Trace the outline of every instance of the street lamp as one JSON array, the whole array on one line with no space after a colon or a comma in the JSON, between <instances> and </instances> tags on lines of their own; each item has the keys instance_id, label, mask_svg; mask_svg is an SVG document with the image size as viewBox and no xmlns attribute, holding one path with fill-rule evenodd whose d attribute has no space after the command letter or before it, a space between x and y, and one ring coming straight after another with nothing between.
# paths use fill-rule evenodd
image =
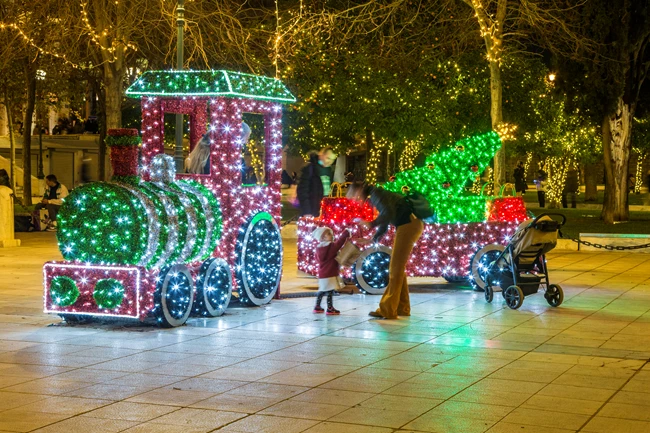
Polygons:
<instances>
[{"instance_id":1,"label":"street lamp","mask_svg":"<svg viewBox=\"0 0 650 433\"><path fill-rule=\"evenodd\" d=\"M43 155L42 134L43 130L42 121L42 106L37 108L38 123L37 123L39 130L39 148L38 169L37 178L41 180L45 178L43 167ZM46 72L42 70L36 70L36 77L38 81L45 81ZM42 85L40 94L41 104L42 105Z\"/></svg>"},{"instance_id":2,"label":"street lamp","mask_svg":"<svg viewBox=\"0 0 650 433\"><path fill-rule=\"evenodd\" d=\"M554 73L550 73L548 76L549 81L553 82L556 78L556 74Z\"/></svg>"},{"instance_id":3,"label":"street lamp","mask_svg":"<svg viewBox=\"0 0 650 433\"><path fill-rule=\"evenodd\" d=\"M178 0L176 12L177 12L177 62L176 66L179 71L183 69L184 47L183 37L185 20L184 17L184 0ZM177 173L182 173L184 170L183 143L183 115L177 112L176 117L175 140L175 155L176 169Z\"/></svg>"}]
</instances>

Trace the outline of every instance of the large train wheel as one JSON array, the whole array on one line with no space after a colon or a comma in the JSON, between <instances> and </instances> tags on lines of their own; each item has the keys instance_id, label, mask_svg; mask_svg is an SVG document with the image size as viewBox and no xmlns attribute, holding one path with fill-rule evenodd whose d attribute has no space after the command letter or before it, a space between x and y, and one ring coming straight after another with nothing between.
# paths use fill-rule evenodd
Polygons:
<instances>
[{"instance_id":1,"label":"large train wheel","mask_svg":"<svg viewBox=\"0 0 650 433\"><path fill-rule=\"evenodd\" d=\"M475 253L470 262L470 267L469 271L470 275L469 279L473 289L482 291L485 290L487 277L487 271L489 267L498 257L505 248L503 245L495 244L490 244L481 248Z\"/></svg>"},{"instance_id":2,"label":"large train wheel","mask_svg":"<svg viewBox=\"0 0 650 433\"><path fill-rule=\"evenodd\" d=\"M255 215L248 224L243 227L237 243L237 264L236 271L239 299L243 304L259 306L270 302L277 292L281 280L283 255L282 240L279 227L272 216L264 211Z\"/></svg>"},{"instance_id":3,"label":"large train wheel","mask_svg":"<svg viewBox=\"0 0 650 433\"><path fill-rule=\"evenodd\" d=\"M197 316L217 317L222 315L225 311L230 301L232 293L232 276L230 268L225 260L218 258L210 258L203 263L199 271L196 283L196 296L193 310L193 314Z\"/></svg>"},{"instance_id":4,"label":"large train wheel","mask_svg":"<svg viewBox=\"0 0 650 433\"><path fill-rule=\"evenodd\" d=\"M160 326L167 327L175 327L183 325L189 317L192 309L194 291L193 282L189 269L185 265L179 264L162 268L157 281L157 285L154 297L155 301L155 305L154 314Z\"/></svg>"},{"instance_id":5,"label":"large train wheel","mask_svg":"<svg viewBox=\"0 0 650 433\"><path fill-rule=\"evenodd\" d=\"M377 248L371 247L363 251L355 263L353 270L357 287L363 292L368 294L379 295L383 294L388 284L389 278L389 266L392 253L391 249L385 246L380 246Z\"/></svg>"}]
</instances>

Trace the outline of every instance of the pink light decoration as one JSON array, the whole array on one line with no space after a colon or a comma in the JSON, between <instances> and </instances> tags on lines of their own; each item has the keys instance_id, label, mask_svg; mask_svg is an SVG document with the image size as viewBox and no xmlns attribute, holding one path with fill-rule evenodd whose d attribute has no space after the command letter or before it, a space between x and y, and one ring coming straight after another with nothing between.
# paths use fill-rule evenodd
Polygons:
<instances>
[{"instance_id":1,"label":"pink light decoration","mask_svg":"<svg viewBox=\"0 0 650 433\"><path fill-rule=\"evenodd\" d=\"M280 227L281 216L282 106L277 103L235 98L165 98L143 97L141 101L142 111L142 178L149 181L148 167L155 155L164 153L164 116L166 112L190 114L191 147L207 132L211 141L210 175L177 174L177 179L194 179L210 189L219 201L223 219L222 238L211 256L225 259L233 271L233 290L237 290L237 282L234 277L237 258L236 245L240 229L257 213L266 212L272 215ZM51 262L44 265L44 298L45 312L84 314L99 316L146 318L154 308L154 296L159 270L132 266L109 265L105 266L76 263ZM242 187L241 158L242 116L244 112L262 114L264 118L266 184ZM125 289L123 305L113 310L99 309L92 296L94 285L101 278L114 278L122 283ZM51 279L57 276L67 276L73 279L80 291L80 296L72 306L59 307L52 303L49 293ZM188 264L192 277L196 278L201 263Z\"/></svg>"},{"instance_id":2,"label":"pink light decoration","mask_svg":"<svg viewBox=\"0 0 650 433\"><path fill-rule=\"evenodd\" d=\"M471 258L480 247L493 243L507 244L517 226L517 222L487 222L485 223L450 224L425 224L425 229L420 239L416 244L407 265L406 271L409 276L433 277L450 276L462 276L467 274ZM352 241L362 250L370 246L362 239L371 239L375 231L361 229L351 222L343 223L327 222L311 217L301 217L298 221L298 269L313 276L317 274L317 264L315 254L317 242L310 237L314 229L320 226L329 226L337 237L347 226L353 230ZM380 240L380 244L391 248L394 240L395 230L392 226ZM341 275L348 278L352 276L352 268L342 268Z\"/></svg>"},{"instance_id":3,"label":"pink light decoration","mask_svg":"<svg viewBox=\"0 0 650 433\"><path fill-rule=\"evenodd\" d=\"M90 314L98 316L107 316L133 318L144 318L147 312L153 309L153 291L155 287L150 287L151 279L144 268L133 266L111 266L89 265L73 263L48 262L43 267L44 284L44 312L57 313ZM124 296L122 304L114 309L99 309L93 297L94 289L98 281L106 278L113 278L120 282L124 288ZM74 280L80 293L75 303L69 306L61 307L53 303L50 294L50 285L53 279L59 276L65 276Z\"/></svg>"}]
</instances>

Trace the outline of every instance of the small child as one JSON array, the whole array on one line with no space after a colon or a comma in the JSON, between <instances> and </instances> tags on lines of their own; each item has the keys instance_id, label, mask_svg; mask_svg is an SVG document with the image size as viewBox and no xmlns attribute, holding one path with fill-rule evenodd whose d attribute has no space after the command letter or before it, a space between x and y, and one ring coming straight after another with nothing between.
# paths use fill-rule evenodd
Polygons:
<instances>
[{"instance_id":1,"label":"small child","mask_svg":"<svg viewBox=\"0 0 650 433\"><path fill-rule=\"evenodd\" d=\"M316 251L316 255L318 262L318 281L319 285L316 303L313 313L322 313L325 311L321 306L322 297L327 293L327 315L339 315L341 312L333 307L333 291L339 288L338 278L339 272L339 264L335 258L347 239L350 235L350 231L346 230L334 243L333 231L328 227L319 227L312 232L312 237L319 242Z\"/></svg>"}]
</instances>

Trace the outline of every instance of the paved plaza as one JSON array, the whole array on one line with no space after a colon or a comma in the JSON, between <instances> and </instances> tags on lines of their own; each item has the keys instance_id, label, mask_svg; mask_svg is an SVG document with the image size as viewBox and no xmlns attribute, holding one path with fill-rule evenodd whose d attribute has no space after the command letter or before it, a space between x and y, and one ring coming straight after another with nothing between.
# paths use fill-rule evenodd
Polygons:
<instances>
[{"instance_id":1,"label":"paved plaza","mask_svg":"<svg viewBox=\"0 0 650 433\"><path fill-rule=\"evenodd\" d=\"M259 308L230 307L223 317L207 320L194 319L178 329L162 329L130 323L99 323L67 327L58 317L42 314L42 262L59 258L53 233L22 234L23 247L0 250L0 432L62 432L199 433L216 431L238 433L385 433L394 432L489 433L650 432L650 254L553 251L548 257L552 282L563 284L565 303L558 309L549 307L541 294L527 298L519 311L509 310L498 295L492 305L485 302L482 294L441 280L413 281L411 317L394 320L373 320L367 315L380 298L358 294L335 297L335 305L343 315L331 317L312 314L313 298L287 298ZM304 286L315 286L315 280L299 278L295 271L295 247L287 240L284 292L304 290Z\"/></svg>"}]
</instances>

